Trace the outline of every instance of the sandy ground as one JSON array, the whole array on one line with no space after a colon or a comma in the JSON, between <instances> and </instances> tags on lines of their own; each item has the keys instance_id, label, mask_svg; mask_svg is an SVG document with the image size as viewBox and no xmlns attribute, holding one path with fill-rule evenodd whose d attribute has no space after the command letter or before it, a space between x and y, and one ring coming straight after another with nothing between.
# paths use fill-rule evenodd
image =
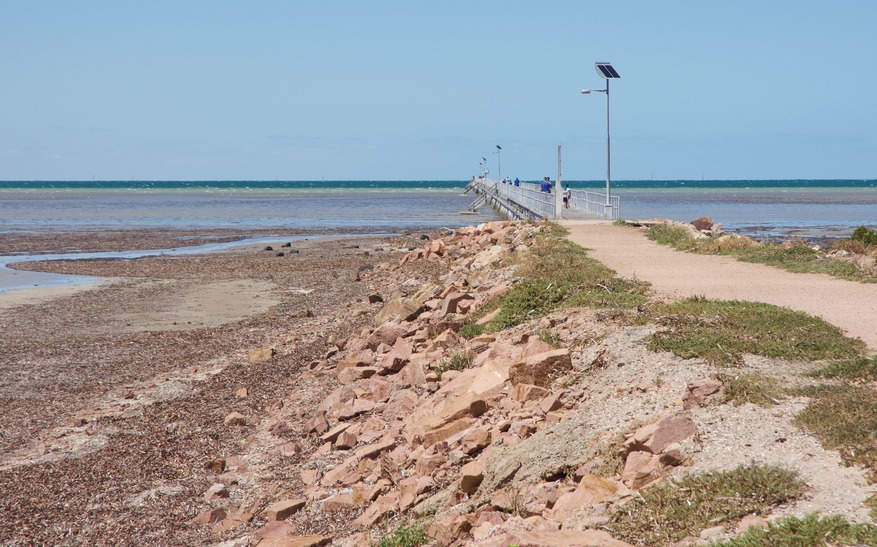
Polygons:
<instances>
[{"instance_id":1,"label":"sandy ground","mask_svg":"<svg viewBox=\"0 0 877 547\"><path fill-rule=\"evenodd\" d=\"M356 274L391 259L393 246L380 239L361 237L302 241L286 249L280 237L271 252L260 246L213 254L126 260L79 260L21 264L36 271L95 276L110 279L100 285L0 292L0 492L0 545L206 544L215 540L207 529L188 523L204 503L200 496L216 479L216 472L204 465L218 457L241 454L250 441L245 430L227 429L222 420L231 410L257 415L289 395L301 405L300 413L316 405L332 386L325 383L302 384L308 365L324 357L329 339L357 332L366 316L368 287ZM149 249L161 242L150 234L126 233L92 242L86 234L53 235L42 240L46 250L123 248L134 239ZM272 488L280 488L294 480L288 457L274 452L263 456ZM279 352L269 368L248 366L248 350L269 345ZM363 308L363 314L341 323L334 310ZM291 427L287 439L305 439L303 432ZM235 394L244 386L250 393L245 399ZM255 497L254 509L264 502Z\"/></svg>"},{"instance_id":2,"label":"sandy ground","mask_svg":"<svg viewBox=\"0 0 877 547\"><path fill-rule=\"evenodd\" d=\"M852 282L820 274L798 274L763 265L741 262L731 257L698 255L676 251L648 240L640 230L599 221L562 221L570 231L570 240L590 250L589 255L616 271L620 276L649 282L658 297L673 300L693 296L703 296L713 299L757 301L795 309L819 317L844 330L847 335L862 339L873 352L877 352L877 285Z\"/></svg>"}]
</instances>

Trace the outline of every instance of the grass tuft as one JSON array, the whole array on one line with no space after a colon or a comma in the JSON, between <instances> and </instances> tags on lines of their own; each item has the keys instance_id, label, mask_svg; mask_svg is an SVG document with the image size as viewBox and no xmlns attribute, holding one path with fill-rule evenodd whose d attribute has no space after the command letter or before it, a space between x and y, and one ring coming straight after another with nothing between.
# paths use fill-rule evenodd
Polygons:
<instances>
[{"instance_id":1,"label":"grass tuft","mask_svg":"<svg viewBox=\"0 0 877 547\"><path fill-rule=\"evenodd\" d=\"M463 325L460 329L458 333L462 338L471 339L481 335L485 332L485 326L480 324L472 323L468 323Z\"/></svg>"},{"instance_id":2,"label":"grass tuft","mask_svg":"<svg viewBox=\"0 0 877 547\"><path fill-rule=\"evenodd\" d=\"M833 363L813 371L807 373L808 376L840 379L854 381L872 382L877 381L877 357L860 357L860 358L845 360Z\"/></svg>"},{"instance_id":3,"label":"grass tuft","mask_svg":"<svg viewBox=\"0 0 877 547\"><path fill-rule=\"evenodd\" d=\"M823 273L839 278L869 283L877 283L877 275L850 262L828 257L808 245L806 241L796 240L780 244L770 242L760 243L745 237L727 235L711 238L694 238L689 230L678 225L660 224L650 228L646 235L658 243L670 246L681 251L688 251L704 254L717 254L733 256L742 261L769 265L797 273ZM862 239L850 238L847 245L840 244L841 248L870 250L871 246L865 245ZM867 239L868 235L863 232L861 238Z\"/></svg>"},{"instance_id":4,"label":"grass tuft","mask_svg":"<svg viewBox=\"0 0 877 547\"><path fill-rule=\"evenodd\" d=\"M382 537L377 544L372 544L378 547L418 547L426 544L428 541L424 527L419 524L406 525L401 525L388 534Z\"/></svg>"},{"instance_id":5,"label":"grass tuft","mask_svg":"<svg viewBox=\"0 0 877 547\"><path fill-rule=\"evenodd\" d=\"M731 540L718 543L711 543L711 547L818 547L832 545L877 545L877 526L869 524L851 524L838 515L822 517L814 513L801 518L787 517L777 522L769 522L767 528L752 527L741 535Z\"/></svg>"},{"instance_id":6,"label":"grass tuft","mask_svg":"<svg viewBox=\"0 0 877 547\"><path fill-rule=\"evenodd\" d=\"M871 482L877 482L877 391L867 387L845 386L823 386L807 393L813 398L806 408L795 418L794 423L815 435L826 449L839 451L842 459L846 465L860 465L868 469Z\"/></svg>"},{"instance_id":7,"label":"grass tuft","mask_svg":"<svg viewBox=\"0 0 877 547\"><path fill-rule=\"evenodd\" d=\"M845 337L840 329L805 313L762 303L734 301L717 301L694 297L675 303L658 306L655 311L658 320L667 330L655 335L649 343L649 349L670 351L683 358L700 357L714 364L732 364L740 361L744 352L789 360L809 360L853 358L862 355L866 348L861 341Z\"/></svg>"},{"instance_id":8,"label":"grass tuft","mask_svg":"<svg viewBox=\"0 0 877 547\"><path fill-rule=\"evenodd\" d=\"M763 407L769 407L780 403L785 397L785 392L776 379L757 374L721 374L716 377L724 384L724 392L722 401L737 406L747 403L751 403Z\"/></svg>"},{"instance_id":9,"label":"grass tuft","mask_svg":"<svg viewBox=\"0 0 877 547\"><path fill-rule=\"evenodd\" d=\"M770 466L748 465L724 472L713 472L686 477L675 484L658 484L643 490L641 499L631 501L612 517L607 529L614 537L634 544L657 545L669 544L689 536L697 536L700 531L727 522L736 520L746 515L763 511L769 507L801 496L806 488L793 471Z\"/></svg>"},{"instance_id":10,"label":"grass tuft","mask_svg":"<svg viewBox=\"0 0 877 547\"><path fill-rule=\"evenodd\" d=\"M616 278L614 271L588 257L585 250L572 242L555 236L553 231L540 236L534 243L524 262L518 268L517 275L523 278L521 282L517 283L502 300L499 314L490 322L488 330L494 332L543 316L563 306L589 306L603 308L634 308L646 304L645 284Z\"/></svg>"},{"instance_id":11,"label":"grass tuft","mask_svg":"<svg viewBox=\"0 0 877 547\"><path fill-rule=\"evenodd\" d=\"M454 354L438 363L434 370L438 375L440 379L444 372L446 372L450 370L461 371L471 367L474 358L466 351L462 351Z\"/></svg>"}]
</instances>

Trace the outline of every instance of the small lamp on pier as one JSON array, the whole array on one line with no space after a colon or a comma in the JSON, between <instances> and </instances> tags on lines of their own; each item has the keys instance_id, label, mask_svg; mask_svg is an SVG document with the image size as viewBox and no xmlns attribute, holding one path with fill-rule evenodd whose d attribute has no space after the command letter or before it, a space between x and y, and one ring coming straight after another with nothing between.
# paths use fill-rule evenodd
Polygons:
<instances>
[{"instance_id":1,"label":"small lamp on pier","mask_svg":"<svg viewBox=\"0 0 877 547\"><path fill-rule=\"evenodd\" d=\"M502 149L499 145L496 145L498 160L498 177L501 182L503 180L501 174L501 157L500 153Z\"/></svg>"}]
</instances>

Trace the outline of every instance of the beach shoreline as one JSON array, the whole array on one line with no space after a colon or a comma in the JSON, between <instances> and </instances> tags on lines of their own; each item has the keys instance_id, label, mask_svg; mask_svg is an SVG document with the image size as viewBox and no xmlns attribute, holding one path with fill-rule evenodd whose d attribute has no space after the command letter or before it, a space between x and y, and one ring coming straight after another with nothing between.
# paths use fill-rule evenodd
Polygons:
<instances>
[{"instance_id":1,"label":"beach shoreline","mask_svg":"<svg viewBox=\"0 0 877 547\"><path fill-rule=\"evenodd\" d=\"M604 431L616 433L680 411L680 395L688 384L713 373L706 363L646 350L650 326L626 326L607 319L598 309L572 308L481 338L465 340L457 335L469 304L509 290L514 278L512 260L535 245L535 234L548 228L530 224L492 223L443 235L417 233L394 237L314 238L291 245L251 246L218 253L125 260L68 260L27 265L60 273L112 277L112 282L39 303L0 308L0 481L8 485L0 502L0 540L24 543L122 543L206 545L241 538L255 544L261 538L316 534L350 546L370 543L384 524L361 533L400 504L401 485L423 484L411 501L441 496L434 530L453 530L451 505L462 463L494 457L523 458L525 471L542 485L517 484L528 496L556 480L544 478L555 461L585 463ZM722 405L693 412L706 440L684 445L701 467L734 466L757 455L799 467L814 487L806 503L782 507L786 515L825 509L858 520L868 517L860 501L870 493L859 471L840 467L835 457L772 410ZM538 389L523 384L484 394L482 411L459 419L469 433L437 427L428 443L401 431L425 416L442 416L442 394L460 378L490 378L509 351L563 352L581 373ZM752 425L771 418L770 435L753 425L744 451L716 423L719 416ZM469 371L437 372L462 349L500 360ZM423 299L417 319L381 315L406 299ZM278 524L271 515L277 503L301 499L305 508ZM479 431L496 441L463 453L459 443ZM746 366L786 373L789 365L746 357ZM400 371L393 354L408 347L410 363ZM557 350L540 339L548 331L556 334ZM514 534L515 520L490 523ZM411 476L387 479L398 464ZM561 490L569 494L576 486L568 475ZM521 401L522 385L537 398ZM784 417L794 415L796 404L783 406ZM776 443L774 433L781 429L788 442ZM812 456L803 464L798 457L802 449ZM572 519L546 510L547 518ZM619 365L594 368L602 360ZM435 468L414 461L436 461Z\"/></svg>"}]
</instances>

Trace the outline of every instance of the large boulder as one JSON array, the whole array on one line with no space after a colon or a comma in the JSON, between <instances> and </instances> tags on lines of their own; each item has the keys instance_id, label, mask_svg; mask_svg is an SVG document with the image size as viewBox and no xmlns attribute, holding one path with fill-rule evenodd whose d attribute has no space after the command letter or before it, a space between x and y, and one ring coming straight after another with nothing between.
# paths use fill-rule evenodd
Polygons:
<instances>
[{"instance_id":1,"label":"large boulder","mask_svg":"<svg viewBox=\"0 0 877 547\"><path fill-rule=\"evenodd\" d=\"M375 316L375 322L380 323L409 321L414 319L425 309L423 304L412 298L405 297L401 297L389 301Z\"/></svg>"}]
</instances>

